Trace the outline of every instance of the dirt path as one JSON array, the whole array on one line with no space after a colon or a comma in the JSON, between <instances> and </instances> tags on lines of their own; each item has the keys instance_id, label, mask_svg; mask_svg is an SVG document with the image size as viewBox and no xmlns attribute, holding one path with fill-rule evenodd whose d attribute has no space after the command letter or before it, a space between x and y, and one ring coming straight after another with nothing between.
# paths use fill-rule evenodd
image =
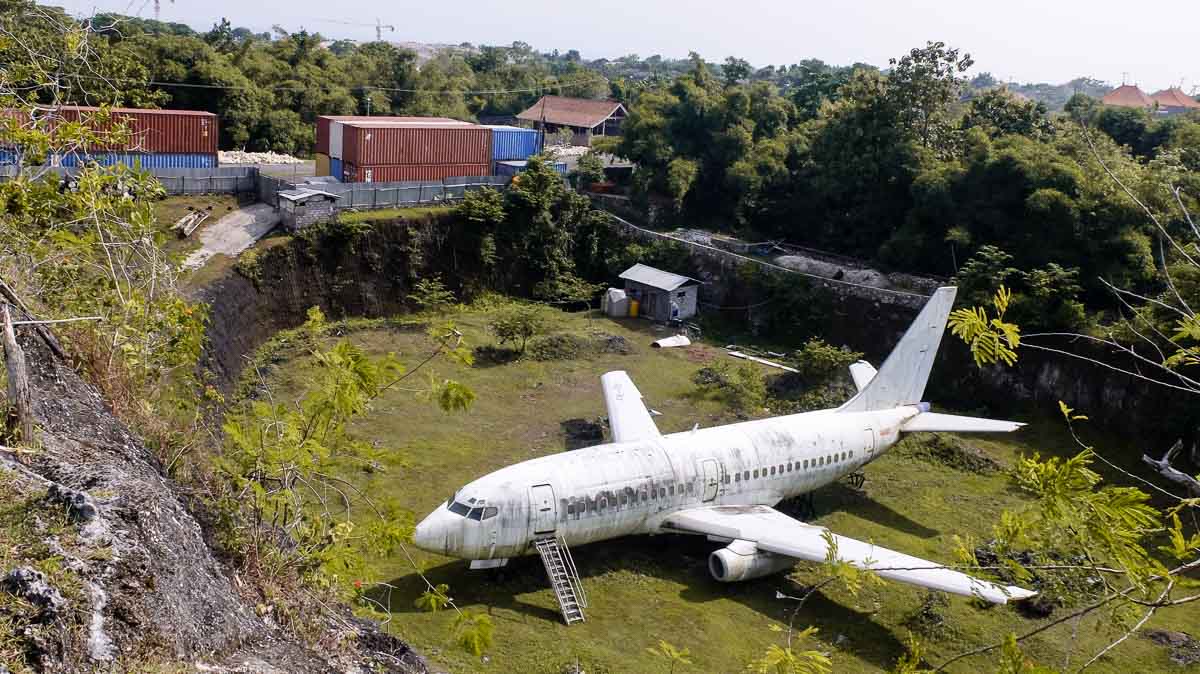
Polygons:
<instances>
[{"instance_id":1,"label":"dirt path","mask_svg":"<svg viewBox=\"0 0 1200 674\"><path fill-rule=\"evenodd\" d=\"M259 203L238 210L228 214L215 223L203 229L198 235L202 246L190 254L183 263L185 269L196 269L202 266L214 255L222 254L234 257L265 235L279 223L280 219L278 212L271 205Z\"/></svg>"}]
</instances>

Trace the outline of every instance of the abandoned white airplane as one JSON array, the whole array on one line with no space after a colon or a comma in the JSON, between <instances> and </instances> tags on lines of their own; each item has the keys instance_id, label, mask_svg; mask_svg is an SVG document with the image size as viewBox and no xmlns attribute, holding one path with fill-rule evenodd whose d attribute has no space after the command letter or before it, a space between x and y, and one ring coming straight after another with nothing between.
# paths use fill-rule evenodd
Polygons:
<instances>
[{"instance_id":1,"label":"abandoned white airplane","mask_svg":"<svg viewBox=\"0 0 1200 674\"><path fill-rule=\"evenodd\" d=\"M613 443L522 461L468 483L417 526L413 540L423 550L471 560L471 569L504 566L510 557L540 553L568 623L582 620L585 600L567 547L636 534L677 533L702 535L727 545L710 554L709 569L716 581L731 582L755 578L790 568L796 560L825 561L828 548L826 535L832 536L839 559L891 579L998 603L1029 598L1037 593L1018 587L997 585L932 562L828 532L825 528L800 522L771 508L780 501L810 492L855 472L890 448L905 433L928 431L969 432L1009 432L1024 424L930 412L922 397L957 289L950 287L937 290L878 371L862 360L850 367L858 393L839 408L660 435L636 387L623 370L601 376Z\"/></svg>"}]
</instances>

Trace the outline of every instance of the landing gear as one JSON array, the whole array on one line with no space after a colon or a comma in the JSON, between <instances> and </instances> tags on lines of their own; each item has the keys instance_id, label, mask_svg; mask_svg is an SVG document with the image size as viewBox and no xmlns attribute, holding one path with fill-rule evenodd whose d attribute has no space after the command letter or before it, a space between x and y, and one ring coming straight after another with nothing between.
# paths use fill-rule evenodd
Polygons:
<instances>
[{"instance_id":1,"label":"landing gear","mask_svg":"<svg viewBox=\"0 0 1200 674\"><path fill-rule=\"evenodd\" d=\"M856 490L861 490L865 482L865 473L861 472L855 472L848 475L847 478L851 486Z\"/></svg>"}]
</instances>

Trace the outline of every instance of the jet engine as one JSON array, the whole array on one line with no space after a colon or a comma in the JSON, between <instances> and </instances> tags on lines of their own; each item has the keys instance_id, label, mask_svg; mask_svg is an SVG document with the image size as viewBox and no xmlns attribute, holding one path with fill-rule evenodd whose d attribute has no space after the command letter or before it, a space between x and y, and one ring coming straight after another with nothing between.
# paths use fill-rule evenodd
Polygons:
<instances>
[{"instance_id":1,"label":"jet engine","mask_svg":"<svg viewBox=\"0 0 1200 674\"><path fill-rule=\"evenodd\" d=\"M775 573L789 568L795 564L795 558L768 552L759 552L754 543L742 540L735 540L727 546L711 553L709 560L709 570L714 579L721 582L735 582L757 578Z\"/></svg>"}]
</instances>

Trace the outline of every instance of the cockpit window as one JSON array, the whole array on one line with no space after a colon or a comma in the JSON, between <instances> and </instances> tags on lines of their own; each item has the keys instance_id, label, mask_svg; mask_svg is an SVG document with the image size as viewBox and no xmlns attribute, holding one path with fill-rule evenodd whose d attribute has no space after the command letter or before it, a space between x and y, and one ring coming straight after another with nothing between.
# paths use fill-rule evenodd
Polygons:
<instances>
[{"instance_id":1,"label":"cockpit window","mask_svg":"<svg viewBox=\"0 0 1200 674\"><path fill-rule=\"evenodd\" d=\"M448 507L451 512L461 516L465 516L469 513L470 508L464 504L452 500Z\"/></svg>"},{"instance_id":2,"label":"cockpit window","mask_svg":"<svg viewBox=\"0 0 1200 674\"><path fill-rule=\"evenodd\" d=\"M467 515L468 519L476 521L480 521L482 519L483 509L478 507L470 510L469 514Z\"/></svg>"},{"instance_id":3,"label":"cockpit window","mask_svg":"<svg viewBox=\"0 0 1200 674\"><path fill-rule=\"evenodd\" d=\"M487 507L483 509L482 519L485 520L495 517L498 513L498 507Z\"/></svg>"}]
</instances>

